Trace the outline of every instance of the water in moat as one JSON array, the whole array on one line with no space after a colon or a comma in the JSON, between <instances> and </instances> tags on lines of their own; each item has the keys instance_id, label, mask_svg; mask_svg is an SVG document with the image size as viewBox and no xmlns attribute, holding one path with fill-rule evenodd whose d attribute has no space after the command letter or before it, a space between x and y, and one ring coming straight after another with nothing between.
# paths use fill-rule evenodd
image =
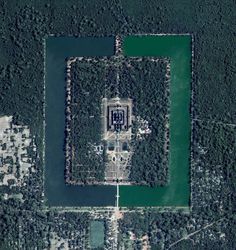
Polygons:
<instances>
[{"instance_id":1,"label":"water in moat","mask_svg":"<svg viewBox=\"0 0 236 250\"><path fill-rule=\"evenodd\" d=\"M45 120L46 124L45 131L45 171L44 181L46 205L51 206L69 207L88 206L114 206L116 198L116 186L86 186L66 185L64 176L65 166L65 155L63 150L65 135L65 89L66 83L65 78L66 62L65 58L72 56L110 56L114 54L114 46L115 42L114 37L95 38L91 37L82 38L70 37L47 37L45 47L45 101L46 105L45 110Z\"/></svg>"},{"instance_id":2,"label":"water in moat","mask_svg":"<svg viewBox=\"0 0 236 250\"><path fill-rule=\"evenodd\" d=\"M143 36L129 36L125 38L123 43L125 56L142 56L166 57L170 59L171 76L170 83L170 140L169 163L168 165L170 178L167 186L154 188L142 186L120 186L120 198L119 205L127 207L159 206L164 207L188 207L190 199L190 132L191 128L190 117L191 74L191 35L145 35Z\"/></svg>"}]
</instances>

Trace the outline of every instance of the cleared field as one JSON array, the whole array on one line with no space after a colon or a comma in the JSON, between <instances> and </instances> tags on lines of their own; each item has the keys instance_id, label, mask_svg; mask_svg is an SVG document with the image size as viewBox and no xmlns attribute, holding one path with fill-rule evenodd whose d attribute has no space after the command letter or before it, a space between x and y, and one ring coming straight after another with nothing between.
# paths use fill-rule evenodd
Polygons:
<instances>
[{"instance_id":1,"label":"cleared field","mask_svg":"<svg viewBox=\"0 0 236 250\"><path fill-rule=\"evenodd\" d=\"M190 105L191 83L191 35L167 35L163 36L149 35L143 35L141 36L129 36L124 39L123 46L125 56L138 56L143 57L148 56L159 57L161 58L166 57L170 59L171 74L170 89L170 146L169 165L170 181L168 186L151 188L142 186L120 186L120 207L127 207L162 206L189 206L190 192L189 168L190 164Z\"/></svg>"}]
</instances>

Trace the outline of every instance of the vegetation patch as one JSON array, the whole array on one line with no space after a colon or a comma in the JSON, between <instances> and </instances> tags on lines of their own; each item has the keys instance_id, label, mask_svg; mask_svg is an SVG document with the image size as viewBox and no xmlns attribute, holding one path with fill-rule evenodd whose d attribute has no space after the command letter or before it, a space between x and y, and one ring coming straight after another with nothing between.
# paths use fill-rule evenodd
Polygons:
<instances>
[{"instance_id":1,"label":"vegetation patch","mask_svg":"<svg viewBox=\"0 0 236 250\"><path fill-rule=\"evenodd\" d=\"M66 182L73 184L103 184L107 181L120 181L130 183L136 185L147 185L151 186L164 185L168 182L168 169L169 125L169 61L166 59L144 58L126 58L121 55L108 58L85 58L87 57L69 58L67 61L66 133L66 143L65 147L66 155ZM106 121L108 113L102 109L107 109L105 103L116 102L117 98L121 98L120 102L126 102L123 100L129 100L127 117L122 119L129 119L130 133L121 132L120 137L122 148L122 152L118 155L120 147L116 146L116 137L117 131L111 132L102 131L110 118ZM121 166L118 174L114 172L118 170L118 165ZM121 162L117 163L118 156L121 158ZM127 141L129 136L131 139L130 143ZM107 97L116 99L102 99Z\"/></svg>"},{"instance_id":2,"label":"vegetation patch","mask_svg":"<svg viewBox=\"0 0 236 250\"><path fill-rule=\"evenodd\" d=\"M135 184L140 184L152 186L165 185L168 180L168 155L169 133L169 61L165 59L147 58L138 57L136 58L127 58L122 67L119 88L119 94L124 98L133 98L133 112L135 117L133 127L133 139L132 137L133 154L131 160L130 180Z\"/></svg>"},{"instance_id":3,"label":"vegetation patch","mask_svg":"<svg viewBox=\"0 0 236 250\"><path fill-rule=\"evenodd\" d=\"M104 87L107 80L106 75L107 69L105 63L98 60L91 59L91 61L85 59L77 60L73 63L68 62L67 70L70 72L67 82L67 105L66 114L67 118L66 141L66 157L67 181L71 183L83 184L90 183L96 183L104 181L105 163L103 151L103 145L101 141L101 135L102 131L101 126L101 100L104 95Z\"/></svg>"}]
</instances>

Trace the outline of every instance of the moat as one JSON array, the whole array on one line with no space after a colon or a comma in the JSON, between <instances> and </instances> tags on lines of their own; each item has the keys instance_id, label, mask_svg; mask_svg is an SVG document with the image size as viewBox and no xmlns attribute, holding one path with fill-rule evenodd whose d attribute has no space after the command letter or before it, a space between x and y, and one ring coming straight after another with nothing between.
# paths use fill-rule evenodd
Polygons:
<instances>
[{"instance_id":1,"label":"moat","mask_svg":"<svg viewBox=\"0 0 236 250\"><path fill-rule=\"evenodd\" d=\"M65 124L65 90L66 84L65 80L66 58L72 56L110 56L114 54L114 37L102 38L68 38L62 37L58 38L54 37L48 37L45 46L46 52L46 67L45 65L46 75L45 84L46 102L45 113L46 117L45 140L45 179L44 184L45 188L46 204L50 206L59 206L63 207L80 206L114 206L115 204L116 187L110 186L80 186L66 185L64 176L65 168L64 140Z\"/></svg>"},{"instance_id":2,"label":"moat","mask_svg":"<svg viewBox=\"0 0 236 250\"><path fill-rule=\"evenodd\" d=\"M170 93L171 102L170 111L170 151L169 155L170 159L168 167L170 172L170 179L168 185L155 187L122 185L118 188L112 185L98 185L94 186L88 185L83 186L66 184L65 179L65 129L66 125L65 120L65 116L66 104L65 99L66 83L65 78L66 62L66 58L73 57L96 57L113 56L115 53L115 37L101 38L66 38L50 37L46 39L45 48L46 56L45 69L46 73L45 82L46 103L45 112L46 119L45 136L45 186L46 204L50 206L63 207L79 207L85 206L89 207L98 206L115 206L117 202L116 199L117 189L120 193L120 200L119 204L121 207L170 206L188 207L190 196L189 172L190 158L190 115L189 111L190 103L191 69L191 36L187 35L168 35L166 36L131 36L124 39L124 55L130 57L145 57L170 58L170 72L171 70ZM117 110L116 115L121 115Z\"/></svg>"}]
</instances>

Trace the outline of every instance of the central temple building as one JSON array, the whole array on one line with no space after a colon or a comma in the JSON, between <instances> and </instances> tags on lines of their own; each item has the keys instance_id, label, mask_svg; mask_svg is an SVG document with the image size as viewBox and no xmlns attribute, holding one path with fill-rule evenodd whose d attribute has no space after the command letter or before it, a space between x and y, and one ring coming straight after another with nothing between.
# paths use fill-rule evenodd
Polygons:
<instances>
[{"instance_id":1,"label":"central temple building","mask_svg":"<svg viewBox=\"0 0 236 250\"><path fill-rule=\"evenodd\" d=\"M128 131L129 115L129 106L127 105L115 104L117 105L111 105L107 106L107 120L108 124L107 125L107 129L111 131L115 131L118 132L124 130Z\"/></svg>"},{"instance_id":2,"label":"central temple building","mask_svg":"<svg viewBox=\"0 0 236 250\"><path fill-rule=\"evenodd\" d=\"M130 145L131 138L132 132L132 122L134 118L132 114L133 105L132 103L132 99L128 98L122 98L116 97L111 99L105 98L102 99L102 138L106 143L106 153L108 157L108 161L106 165L105 178L106 182L112 183L118 181L124 183L124 184L128 182L130 159L132 152Z\"/></svg>"},{"instance_id":3,"label":"central temple building","mask_svg":"<svg viewBox=\"0 0 236 250\"><path fill-rule=\"evenodd\" d=\"M106 140L109 138L114 137L116 136L115 132L120 133L120 137L122 135L131 139L131 134L132 118L133 120L132 113L132 100L128 98L121 99L118 97L114 97L116 98L106 99L108 98L103 98L102 103L102 116L103 122L102 120L103 128L103 139Z\"/></svg>"}]
</instances>

